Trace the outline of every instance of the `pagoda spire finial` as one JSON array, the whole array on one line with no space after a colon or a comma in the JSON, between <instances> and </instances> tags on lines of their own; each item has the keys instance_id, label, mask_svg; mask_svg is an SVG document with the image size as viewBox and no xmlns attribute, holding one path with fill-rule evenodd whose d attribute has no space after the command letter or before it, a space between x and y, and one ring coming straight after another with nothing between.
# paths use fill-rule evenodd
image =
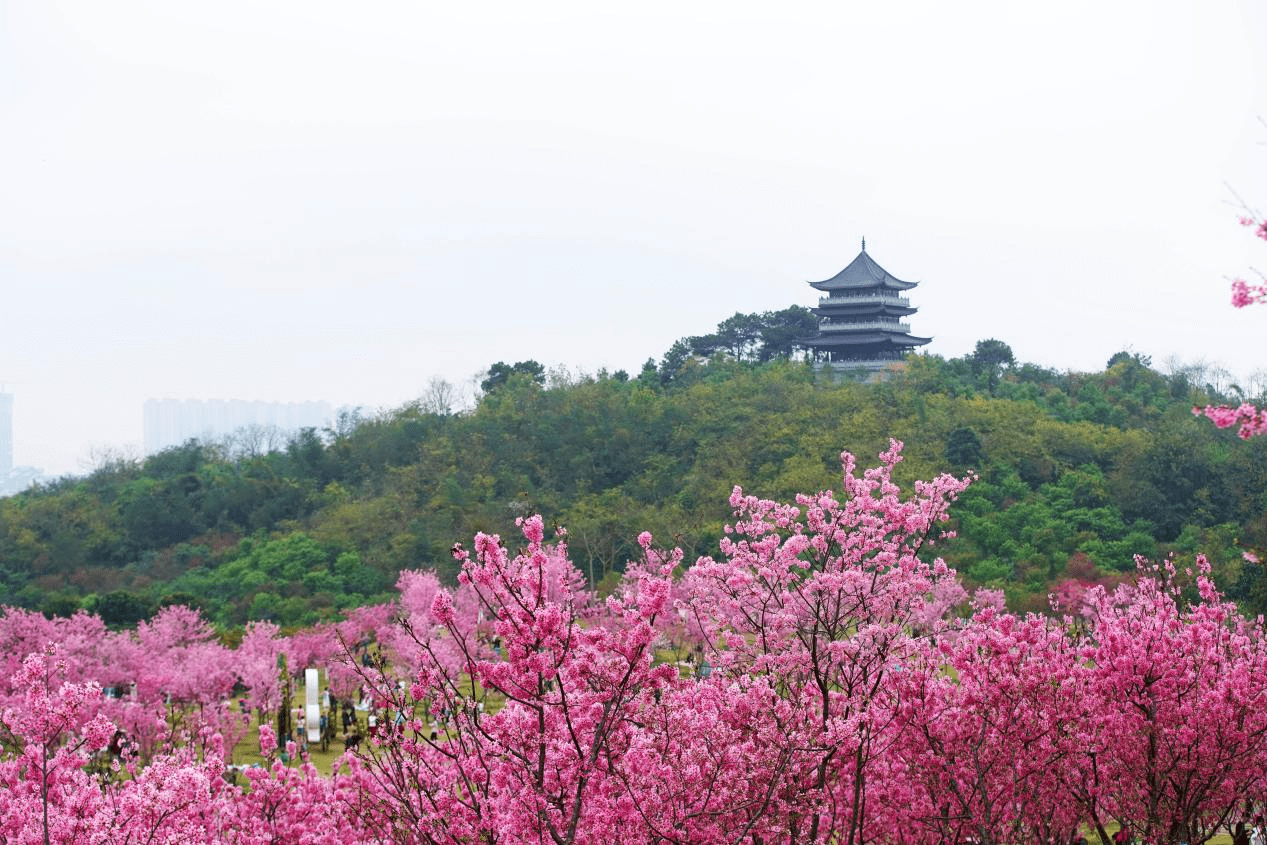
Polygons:
<instances>
[{"instance_id":1,"label":"pagoda spire finial","mask_svg":"<svg viewBox=\"0 0 1267 845\"><path fill-rule=\"evenodd\" d=\"M861 240L861 249L864 253L866 248L865 236L863 236Z\"/></svg>"}]
</instances>

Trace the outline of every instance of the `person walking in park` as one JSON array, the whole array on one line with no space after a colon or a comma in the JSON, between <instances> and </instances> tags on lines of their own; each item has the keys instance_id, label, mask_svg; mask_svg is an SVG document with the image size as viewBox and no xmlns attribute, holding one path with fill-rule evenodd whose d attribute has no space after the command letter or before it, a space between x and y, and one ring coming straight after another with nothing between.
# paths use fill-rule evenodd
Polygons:
<instances>
[{"instance_id":1,"label":"person walking in park","mask_svg":"<svg viewBox=\"0 0 1267 845\"><path fill-rule=\"evenodd\" d=\"M1259 814L1254 816L1252 824L1249 833L1249 841L1250 845L1267 845L1267 830L1264 826L1264 820L1263 815Z\"/></svg>"}]
</instances>

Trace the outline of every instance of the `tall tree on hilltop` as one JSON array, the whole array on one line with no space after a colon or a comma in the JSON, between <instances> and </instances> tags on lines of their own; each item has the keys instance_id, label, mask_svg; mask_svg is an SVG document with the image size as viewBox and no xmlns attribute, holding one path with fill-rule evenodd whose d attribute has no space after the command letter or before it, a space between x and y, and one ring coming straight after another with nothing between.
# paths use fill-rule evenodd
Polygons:
<instances>
[{"instance_id":1,"label":"tall tree on hilltop","mask_svg":"<svg viewBox=\"0 0 1267 845\"><path fill-rule=\"evenodd\" d=\"M499 361L489 367L487 376L480 384L481 390L486 394L505 384L513 375L519 374L525 375L537 384L544 384L545 376L545 366L534 360L530 359L509 365Z\"/></svg>"},{"instance_id":2,"label":"tall tree on hilltop","mask_svg":"<svg viewBox=\"0 0 1267 845\"><path fill-rule=\"evenodd\" d=\"M969 357L969 362L974 373L985 378L988 390L992 396L997 387L1003 366L1011 366L1016 362L1012 350L1008 344L996 339L987 339L977 342L974 351Z\"/></svg>"}]
</instances>

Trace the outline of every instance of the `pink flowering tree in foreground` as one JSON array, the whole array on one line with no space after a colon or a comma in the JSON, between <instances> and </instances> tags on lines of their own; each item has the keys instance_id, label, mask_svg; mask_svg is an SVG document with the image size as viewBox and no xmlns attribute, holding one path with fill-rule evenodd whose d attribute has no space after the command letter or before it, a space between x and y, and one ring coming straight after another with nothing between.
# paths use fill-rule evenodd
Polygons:
<instances>
[{"instance_id":1,"label":"pink flowering tree in foreground","mask_svg":"<svg viewBox=\"0 0 1267 845\"><path fill-rule=\"evenodd\" d=\"M55 647L28 655L11 681L23 695L22 707L8 706L0 717L8 735L0 754L0 834L5 842L34 845L40 843L210 842L225 809L226 785L221 777L221 745L212 737L204 744L208 754L202 758L189 747L158 758L142 769L135 759L124 759L127 778L103 777L88 772L88 763L105 748L116 727L103 714L92 715L100 701L100 691L95 685L75 683L64 679L67 668ZM117 760L112 767L117 773L121 766Z\"/></svg>"},{"instance_id":2,"label":"pink flowering tree in foreground","mask_svg":"<svg viewBox=\"0 0 1267 845\"><path fill-rule=\"evenodd\" d=\"M851 844L873 840L884 832L883 812L869 797L877 765L900 710L891 676L917 652L916 622L928 623L924 609L940 581L956 578L940 559L928 564L918 556L939 536L948 506L970 482L947 475L915 485L914 495L905 499L891 478L903 446L894 440L878 466L858 474L853 456L845 452L843 495L798 496L795 506L757 499L736 488L730 500L737 516L722 542L723 560L701 559L686 573L692 622L704 632L716 682L766 700L752 712L770 746L761 750L761 778L775 784L762 808L764 835L782 840Z\"/></svg>"},{"instance_id":3,"label":"pink flowering tree in foreground","mask_svg":"<svg viewBox=\"0 0 1267 845\"><path fill-rule=\"evenodd\" d=\"M527 546L513 555L496 536L477 535L474 556L459 548L455 553L464 566L458 580L474 593L505 654L487 654L479 618L458 617L451 592L435 591L428 616L439 628L413 629L420 668L406 693L387 676L372 684L372 694L400 714L370 746L364 764L367 775L359 815L384 841L433 842L488 841L615 842L625 839L632 812L611 772L638 731L640 711L678 674L672 666L654 665L655 617L666 609L667 573L645 578L634 595L608 601L608 612L619 624L582 626L579 613L589 599L569 572L564 545L546 546L540 516L519 521ZM442 716L444 736L434 735L413 714L421 703ZM450 653L462 655L461 672L450 672ZM486 708L491 695L503 700L500 709Z\"/></svg>"},{"instance_id":4,"label":"pink flowering tree in foreground","mask_svg":"<svg viewBox=\"0 0 1267 845\"><path fill-rule=\"evenodd\" d=\"M354 845L381 842L356 814L362 771L355 758L346 757L335 762L333 772L323 773L306 760L295 768L280 763L277 735L270 723L258 727L261 751L267 761L265 766L248 768L244 774L250 790L232 790L222 813L214 841L242 845ZM296 745L292 741L285 746L291 758L296 756Z\"/></svg>"},{"instance_id":5,"label":"pink flowering tree in foreground","mask_svg":"<svg viewBox=\"0 0 1267 845\"><path fill-rule=\"evenodd\" d=\"M684 579L676 577L670 582L670 592L667 604L669 610L657 616L655 624L661 638L657 648L665 655L676 661L684 661L696 670L698 666L694 663L704 649L703 633L700 628L689 624L689 597ZM622 592L635 588L645 574L657 578L667 564L671 572L680 573L682 565L682 554L680 550L665 550L653 548L650 534L646 533L639 538L645 541L642 559L627 562L620 586Z\"/></svg>"},{"instance_id":6,"label":"pink flowering tree in foreground","mask_svg":"<svg viewBox=\"0 0 1267 845\"><path fill-rule=\"evenodd\" d=\"M1246 800L1267 797L1267 648L1261 620L1246 620L1215 590L1205 558L1198 558L1195 602L1186 602L1173 565L1148 566L1134 585L1122 585L1111 593L1100 587L1093 589L1089 604L1091 621L1084 653L1092 679L1083 741L1097 796L1087 796L1082 810L1100 827L1108 814L1146 841L1204 843L1235 816Z\"/></svg>"},{"instance_id":7,"label":"pink flowering tree in foreground","mask_svg":"<svg viewBox=\"0 0 1267 845\"><path fill-rule=\"evenodd\" d=\"M9 681L20 697L0 713L0 721L8 734L0 767L0 784L5 798L0 803L0 834L9 842L36 842L67 841L88 833L89 822L101 803L101 794L82 766L88 755L105 747L115 727L103 717L91 718L101 692L94 686L65 681L66 664L58 659L56 646L28 655Z\"/></svg>"},{"instance_id":8,"label":"pink flowering tree in foreground","mask_svg":"<svg viewBox=\"0 0 1267 845\"><path fill-rule=\"evenodd\" d=\"M120 755L105 752L116 726L99 710L101 692L95 685L66 681L68 667L55 646L28 655L9 681L18 694L0 713L0 840L17 845L81 845L85 843L138 843L264 845L350 845L380 841L355 818L360 770L353 759L338 773L321 775L309 764L291 769L276 761L276 738L265 748L270 766L247 770L249 792L226 783L223 744L214 733L156 756L144 765L125 745ZM270 725L260 731L275 738Z\"/></svg>"},{"instance_id":9,"label":"pink flowering tree in foreground","mask_svg":"<svg viewBox=\"0 0 1267 845\"><path fill-rule=\"evenodd\" d=\"M905 826L910 841L927 843L975 841L982 845L1069 842L1083 816L1062 776L1083 762L1082 709L1086 702L1086 666L1062 623L1036 615L1020 618L986 606L971 619L921 643L920 653L892 678L900 712L881 790L885 806L901 810L892 824Z\"/></svg>"}]
</instances>

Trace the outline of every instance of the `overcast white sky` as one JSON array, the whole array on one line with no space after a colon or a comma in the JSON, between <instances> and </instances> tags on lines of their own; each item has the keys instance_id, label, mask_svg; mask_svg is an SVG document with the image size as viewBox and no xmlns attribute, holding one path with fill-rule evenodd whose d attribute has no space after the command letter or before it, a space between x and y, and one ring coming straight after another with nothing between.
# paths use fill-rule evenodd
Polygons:
<instances>
[{"instance_id":1,"label":"overcast white sky","mask_svg":"<svg viewBox=\"0 0 1267 845\"><path fill-rule=\"evenodd\" d=\"M1267 309L1232 310L1227 280L1267 265L1267 245L1238 226L1226 184L1267 207L1267 11L1263 3L1210 0L1011 2L524 2L0 0L0 379L15 396L15 462L77 473L92 449L139 446L146 397L307 400L390 408L421 394L433 375L464 383L491 362L530 359L575 370L636 369L682 336L704 333L729 314L815 304L807 281L828 278L853 259L865 234L871 255L897 277L915 281L913 333L936 338L927 351L957 357L988 336L1009 342L1019 358L1062 369L1097 370L1118 349L1220 362L1239 374L1262 368Z\"/></svg>"}]
</instances>

